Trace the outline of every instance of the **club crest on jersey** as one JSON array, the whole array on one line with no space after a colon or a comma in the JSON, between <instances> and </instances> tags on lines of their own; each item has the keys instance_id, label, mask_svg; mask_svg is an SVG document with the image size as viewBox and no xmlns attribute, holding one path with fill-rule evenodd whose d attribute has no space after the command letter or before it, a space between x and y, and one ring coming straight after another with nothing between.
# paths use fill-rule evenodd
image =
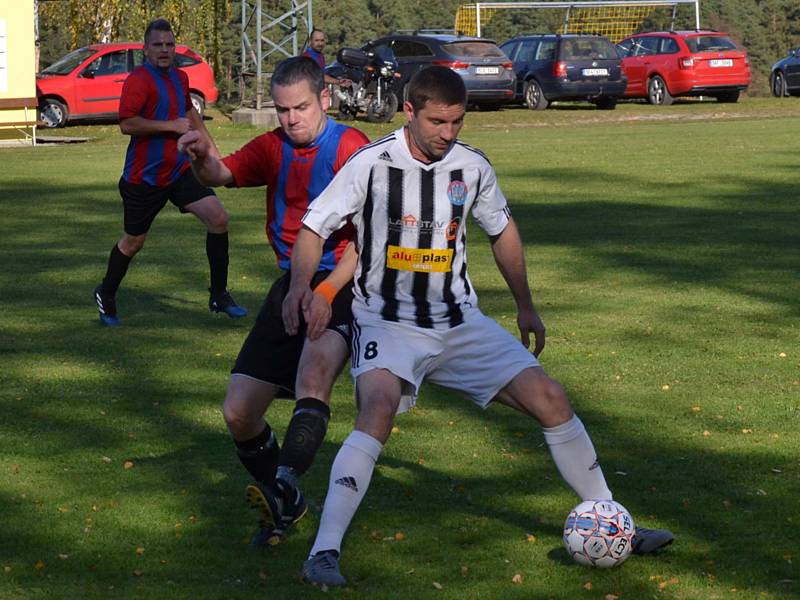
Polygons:
<instances>
[{"instance_id":1,"label":"club crest on jersey","mask_svg":"<svg viewBox=\"0 0 800 600\"><path fill-rule=\"evenodd\" d=\"M448 197L451 203L456 206L463 206L467 198L468 192L467 185L462 181L455 180L449 183L447 191Z\"/></svg>"},{"instance_id":2,"label":"club crest on jersey","mask_svg":"<svg viewBox=\"0 0 800 600\"><path fill-rule=\"evenodd\" d=\"M449 272L451 268L453 249L430 249L408 248L390 245L387 247L386 262L387 268L398 270L421 272Z\"/></svg>"}]
</instances>

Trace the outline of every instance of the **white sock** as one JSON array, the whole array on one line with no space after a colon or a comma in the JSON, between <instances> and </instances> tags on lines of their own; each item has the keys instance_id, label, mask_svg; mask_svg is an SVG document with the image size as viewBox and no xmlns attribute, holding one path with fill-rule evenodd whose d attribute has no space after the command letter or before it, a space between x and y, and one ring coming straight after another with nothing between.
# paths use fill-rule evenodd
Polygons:
<instances>
[{"instance_id":1,"label":"white sock","mask_svg":"<svg viewBox=\"0 0 800 600\"><path fill-rule=\"evenodd\" d=\"M342 539L368 488L375 464L383 447L379 441L364 432L353 430L338 452L332 465L328 491L325 501L320 524L316 539L309 556L324 550L335 550L340 553Z\"/></svg>"},{"instance_id":2,"label":"white sock","mask_svg":"<svg viewBox=\"0 0 800 600\"><path fill-rule=\"evenodd\" d=\"M578 495L582 500L595 499L612 500L612 494L607 485L602 471L597 460L595 449L580 419L575 414L570 421L558 426L550 428L543 428L544 435L555 463L564 480Z\"/></svg>"}]
</instances>

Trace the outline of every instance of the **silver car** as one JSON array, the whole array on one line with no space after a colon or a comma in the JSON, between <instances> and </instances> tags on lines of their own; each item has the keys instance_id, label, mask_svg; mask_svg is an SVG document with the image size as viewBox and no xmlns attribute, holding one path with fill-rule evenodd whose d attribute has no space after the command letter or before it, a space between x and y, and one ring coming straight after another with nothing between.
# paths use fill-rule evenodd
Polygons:
<instances>
[{"instance_id":1,"label":"silver car","mask_svg":"<svg viewBox=\"0 0 800 600\"><path fill-rule=\"evenodd\" d=\"M388 61L396 61L401 76L398 86L401 98L405 98L405 87L412 76L418 71L433 65L449 67L463 78L467 89L469 104L483 106L499 106L513 99L515 79L512 63L492 40L448 34L424 34L420 35L392 34L367 43L362 49L373 53Z\"/></svg>"}]
</instances>

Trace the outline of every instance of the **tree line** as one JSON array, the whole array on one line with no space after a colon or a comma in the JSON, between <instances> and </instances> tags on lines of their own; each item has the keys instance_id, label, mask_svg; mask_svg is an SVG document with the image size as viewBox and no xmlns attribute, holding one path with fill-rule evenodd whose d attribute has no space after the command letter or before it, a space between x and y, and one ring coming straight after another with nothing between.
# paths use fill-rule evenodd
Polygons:
<instances>
[{"instance_id":1,"label":"tree line","mask_svg":"<svg viewBox=\"0 0 800 600\"><path fill-rule=\"evenodd\" d=\"M162 16L172 22L178 41L191 46L208 60L215 72L217 83L226 98L236 102L241 64L241 0L37 0L40 66L47 66L70 50L94 42L140 40L147 22ZM767 95L770 66L791 49L800 46L800 5L794 0L700 0L701 26L727 32L748 51L754 76L750 94ZM327 32L329 43L326 52L330 63L341 46L360 46L369 40L394 31L426 29L453 29L457 8L465 2L458 0L317 0L313 4L314 25ZM533 31L560 31L564 9L498 11L484 26L481 34L499 42L521 33ZM669 28L672 10L657 9L641 26L642 31ZM693 7L680 5L675 29L694 29ZM262 9L276 17L290 9L290 0L262 0ZM287 31L277 29L265 34L277 42ZM267 59L266 70L281 57L276 54ZM301 44L305 42L305 27L298 32Z\"/></svg>"}]
</instances>

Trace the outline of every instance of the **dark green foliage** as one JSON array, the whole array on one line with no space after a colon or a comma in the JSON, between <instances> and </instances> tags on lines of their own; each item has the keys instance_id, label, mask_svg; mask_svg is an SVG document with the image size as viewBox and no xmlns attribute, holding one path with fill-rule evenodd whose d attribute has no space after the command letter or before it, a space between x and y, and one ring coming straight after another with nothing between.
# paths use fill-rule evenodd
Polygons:
<instances>
[{"instance_id":1,"label":"dark green foliage","mask_svg":"<svg viewBox=\"0 0 800 600\"><path fill-rule=\"evenodd\" d=\"M755 78L749 92L753 95L767 95L769 67L791 49L800 45L800 7L792 0L702 0L701 5L701 26L726 31L749 51ZM318 0L313 5L314 25L326 31L330 40L326 50L329 63L333 60L337 49L344 46L359 46L371 39L400 29L452 28L461 0L445 0L438 2L423 0L339 0L335 2ZM197 1L197 11L186 11L180 34L180 41L192 45L207 57L214 67L221 90L227 96L238 91L238 77L241 67L240 15L241 7L239 0ZM483 35L499 42L522 33L538 31L560 31L564 16L563 9L499 11L483 28ZM67 11L41 10L40 24L41 64L46 66L72 48L70 29L53 17L56 12L62 20ZM168 9L171 4L160 0L149 0L141 3L132 2L130 10L123 12L118 30L120 39L140 39L142 19ZM667 28L671 25L671 9L658 9L641 25L643 31ZM695 22L692 7L680 6L675 28L693 28ZM263 2L264 10L273 15L283 14L290 6L288 0ZM81 32L80 43L91 43L91 26ZM282 56L276 53L265 60L265 72ZM276 42L287 32L275 30L266 34ZM206 7L211 11L213 15L202 14ZM300 45L305 42L301 34Z\"/></svg>"}]
</instances>

